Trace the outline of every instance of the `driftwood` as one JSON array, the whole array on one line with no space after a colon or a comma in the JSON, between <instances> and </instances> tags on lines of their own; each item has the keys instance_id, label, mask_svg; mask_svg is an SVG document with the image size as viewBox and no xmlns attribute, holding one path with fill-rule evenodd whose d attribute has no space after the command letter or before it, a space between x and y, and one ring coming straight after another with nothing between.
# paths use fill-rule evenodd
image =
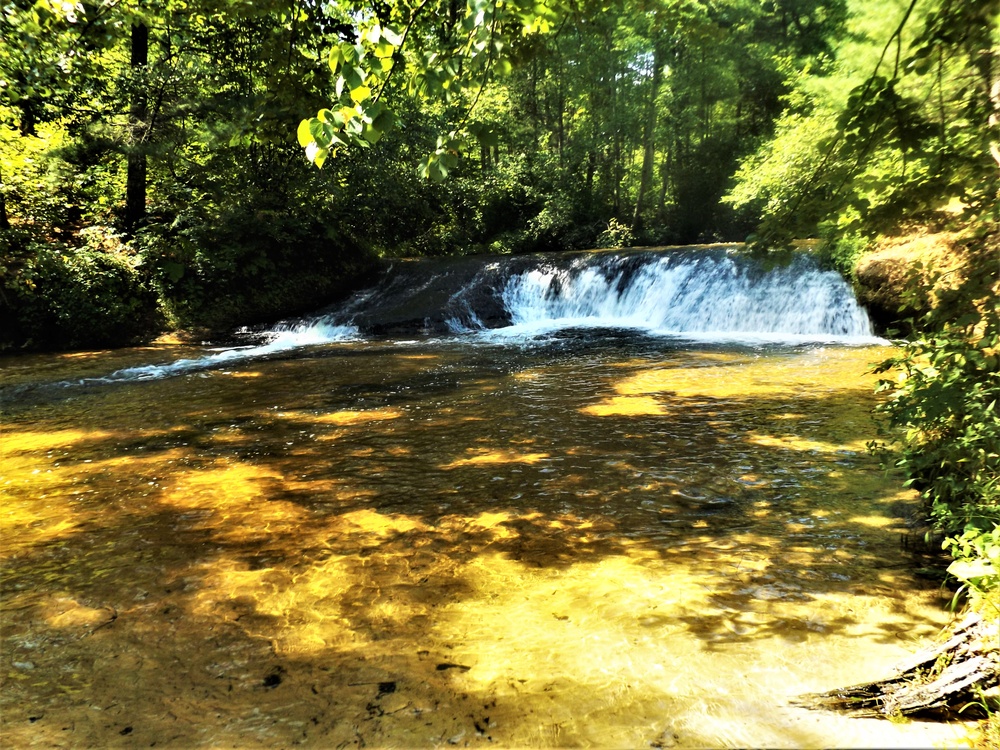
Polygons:
<instances>
[{"instance_id":1,"label":"driftwood","mask_svg":"<svg viewBox=\"0 0 1000 750\"><path fill-rule=\"evenodd\" d=\"M859 717L895 716L928 713L952 713L983 706L1000 683L1000 622L974 613L959 624L946 642L926 648L898 667L894 675L885 679L822 693L803 696L794 703L808 708L840 710Z\"/></svg>"}]
</instances>

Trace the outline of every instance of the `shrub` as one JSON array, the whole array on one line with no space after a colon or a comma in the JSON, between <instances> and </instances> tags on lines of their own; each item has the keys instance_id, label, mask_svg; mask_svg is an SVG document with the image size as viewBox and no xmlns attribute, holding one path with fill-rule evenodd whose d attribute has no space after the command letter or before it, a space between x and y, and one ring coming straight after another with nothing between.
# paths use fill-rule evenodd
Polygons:
<instances>
[{"instance_id":1,"label":"shrub","mask_svg":"<svg viewBox=\"0 0 1000 750\"><path fill-rule=\"evenodd\" d=\"M605 231L601 233L597 239L597 245L602 248L631 247L634 243L634 238L630 228L613 217L609 222Z\"/></svg>"},{"instance_id":2,"label":"shrub","mask_svg":"<svg viewBox=\"0 0 1000 750\"><path fill-rule=\"evenodd\" d=\"M961 284L939 293L937 303L917 327L922 333L904 346L900 353L879 365L876 372L898 372L898 380L880 380L880 389L890 395L878 409L884 427L897 443L894 464L905 472L908 484L920 490L933 523L945 536L944 547L957 560L996 561L1000 532L1000 310L996 303L1000 285L995 272L1000 230L970 239L970 261ZM972 568L959 566L965 580L992 586L1000 582L987 571L971 576Z\"/></svg>"},{"instance_id":3,"label":"shrub","mask_svg":"<svg viewBox=\"0 0 1000 750\"><path fill-rule=\"evenodd\" d=\"M137 343L158 331L162 323L156 296L141 274L134 259L121 250L110 251L101 244L116 240L105 228L93 228L82 238L89 243L82 247L71 247L65 244L32 242L24 246L16 260L2 269L3 304L11 325L2 335L0 347L55 349L109 347Z\"/></svg>"}]
</instances>

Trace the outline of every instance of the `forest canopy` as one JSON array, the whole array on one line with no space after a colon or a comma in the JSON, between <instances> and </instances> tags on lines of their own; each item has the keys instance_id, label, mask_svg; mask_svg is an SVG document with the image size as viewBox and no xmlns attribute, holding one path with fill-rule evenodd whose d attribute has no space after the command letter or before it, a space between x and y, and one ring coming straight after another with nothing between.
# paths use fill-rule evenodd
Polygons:
<instances>
[{"instance_id":1,"label":"forest canopy","mask_svg":"<svg viewBox=\"0 0 1000 750\"><path fill-rule=\"evenodd\" d=\"M378 256L494 253L754 239L763 247L778 247L795 238L818 237L844 273L873 234L909 221L936 220L944 210L981 216L997 193L997 0L896 0L875 4L851 0L497 0L316 3L293 0L107 0L79 2L13 0L4 4L0 73L0 227L3 233L0 304L11 321L4 346L92 346L139 340L165 325L222 329L314 308L368 278Z\"/></svg>"}]
</instances>

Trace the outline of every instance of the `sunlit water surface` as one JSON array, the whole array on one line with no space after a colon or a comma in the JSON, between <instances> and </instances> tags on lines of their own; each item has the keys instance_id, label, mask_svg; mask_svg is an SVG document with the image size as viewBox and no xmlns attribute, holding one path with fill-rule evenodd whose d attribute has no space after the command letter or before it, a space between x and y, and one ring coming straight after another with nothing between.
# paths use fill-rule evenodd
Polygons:
<instances>
[{"instance_id":1,"label":"sunlit water surface","mask_svg":"<svg viewBox=\"0 0 1000 750\"><path fill-rule=\"evenodd\" d=\"M594 333L527 348L442 340L335 343L152 381L37 385L104 375L120 368L201 356L197 348L174 346L100 353L3 358L2 547L3 573L2 734L5 747L282 747L581 746L618 747L928 747L960 744L963 726L852 719L789 705L796 696L886 676L896 662L938 634L947 621L946 594L915 577L898 538L914 497L866 455L873 381L865 367L886 353L878 348L694 348Z\"/></svg>"}]
</instances>

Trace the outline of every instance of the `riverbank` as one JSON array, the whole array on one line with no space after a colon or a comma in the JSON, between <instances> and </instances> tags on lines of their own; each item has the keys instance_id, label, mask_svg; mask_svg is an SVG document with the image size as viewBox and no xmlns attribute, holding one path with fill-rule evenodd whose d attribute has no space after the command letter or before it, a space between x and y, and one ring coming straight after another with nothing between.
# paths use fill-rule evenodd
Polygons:
<instances>
[{"instance_id":1,"label":"riverbank","mask_svg":"<svg viewBox=\"0 0 1000 750\"><path fill-rule=\"evenodd\" d=\"M953 231L933 231L925 229L878 237L872 242L870 248L857 259L851 271L858 299L868 310L875 324L883 330L891 328L906 333L913 333L912 321L929 312L943 291L955 288L965 276L969 263L969 258L961 243L961 234Z\"/></svg>"},{"instance_id":2,"label":"riverbank","mask_svg":"<svg viewBox=\"0 0 1000 750\"><path fill-rule=\"evenodd\" d=\"M985 221L956 232L913 231L875 241L873 250L859 258L854 271L859 296L910 337L883 367L885 399L878 408L882 426L886 464L902 470L907 483L921 491L922 513L928 518L934 538L955 560L948 569L959 588L955 599L983 615L986 633L1000 634L1000 516L997 479L1000 450L1000 421L995 410L1000 389L1000 233L996 225ZM942 671L945 660L917 679L934 681L922 689L929 700L955 710L980 703L991 716L982 731L986 748L1000 742L1000 636L991 635L966 653L949 653L950 667L966 671L965 689L948 683ZM892 705L893 684L882 684L884 705Z\"/></svg>"}]
</instances>

